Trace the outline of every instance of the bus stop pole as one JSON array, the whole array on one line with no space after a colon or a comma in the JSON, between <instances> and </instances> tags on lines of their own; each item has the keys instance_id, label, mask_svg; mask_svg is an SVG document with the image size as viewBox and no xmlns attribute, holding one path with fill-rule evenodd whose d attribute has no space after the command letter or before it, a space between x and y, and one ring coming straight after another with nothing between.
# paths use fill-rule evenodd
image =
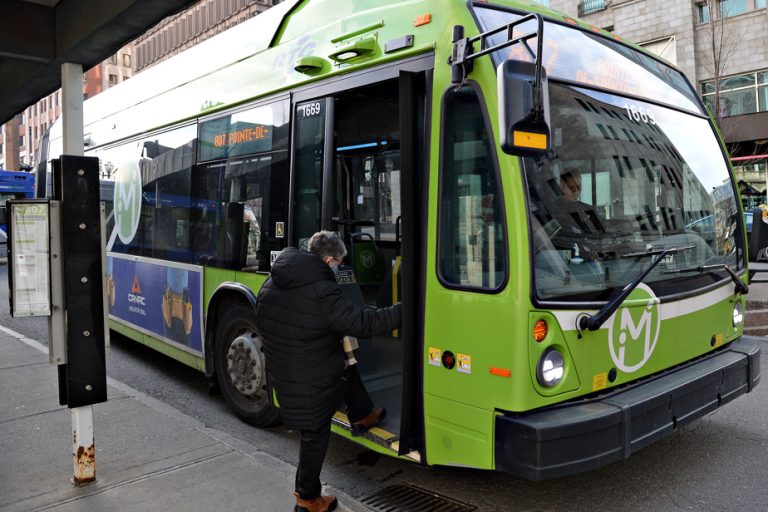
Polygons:
<instances>
[{"instance_id":1,"label":"bus stop pole","mask_svg":"<svg viewBox=\"0 0 768 512\"><path fill-rule=\"evenodd\" d=\"M83 156L84 125L83 112L83 70L81 64L69 63L63 63L61 69L62 95L63 99L62 112L63 134L63 155ZM95 481L95 445L93 431L93 405L71 408L71 417L73 448L73 459L74 471L73 482L77 485L89 483ZM61 334L66 337L66 332Z\"/></svg>"}]
</instances>

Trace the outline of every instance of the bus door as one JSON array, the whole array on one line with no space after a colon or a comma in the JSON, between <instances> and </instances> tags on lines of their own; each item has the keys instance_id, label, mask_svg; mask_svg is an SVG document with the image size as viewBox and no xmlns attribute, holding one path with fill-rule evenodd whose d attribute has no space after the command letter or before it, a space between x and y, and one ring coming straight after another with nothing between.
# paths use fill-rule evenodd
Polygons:
<instances>
[{"instance_id":1,"label":"bus door","mask_svg":"<svg viewBox=\"0 0 768 512\"><path fill-rule=\"evenodd\" d=\"M417 200L422 189L420 166L424 127L424 73L401 73L400 77L335 92L322 98L296 102L294 106L294 144L292 191L293 203L292 244L304 248L308 239L317 229L329 229L341 234L349 251L343 268L352 270L359 301L369 306L383 307L402 301L404 322L401 330L369 340L359 340L359 369L375 405L387 407L388 415L382 425L383 439L370 439L399 452L419 451L421 407L419 365L420 350L415 343L421 300L418 288L423 270L420 219L425 218L426 202ZM346 416L338 414L334 422L343 427Z\"/></svg>"}]
</instances>

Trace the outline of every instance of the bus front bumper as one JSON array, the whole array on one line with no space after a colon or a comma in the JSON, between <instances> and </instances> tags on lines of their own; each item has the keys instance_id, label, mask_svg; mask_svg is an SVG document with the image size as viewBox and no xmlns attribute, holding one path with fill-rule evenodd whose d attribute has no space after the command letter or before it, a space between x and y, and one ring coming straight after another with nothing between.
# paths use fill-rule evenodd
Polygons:
<instances>
[{"instance_id":1,"label":"bus front bumper","mask_svg":"<svg viewBox=\"0 0 768 512\"><path fill-rule=\"evenodd\" d=\"M495 418L495 469L535 480L554 478L589 470L623 459L754 388L760 379L760 338L743 336L720 352L657 378L599 399L520 414L501 414Z\"/></svg>"}]
</instances>

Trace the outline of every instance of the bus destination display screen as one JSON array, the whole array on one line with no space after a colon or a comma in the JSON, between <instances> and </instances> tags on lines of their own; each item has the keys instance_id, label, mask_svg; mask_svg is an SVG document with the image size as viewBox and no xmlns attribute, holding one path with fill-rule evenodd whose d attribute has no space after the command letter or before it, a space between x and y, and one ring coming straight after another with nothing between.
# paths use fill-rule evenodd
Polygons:
<instances>
[{"instance_id":1,"label":"bus destination display screen","mask_svg":"<svg viewBox=\"0 0 768 512\"><path fill-rule=\"evenodd\" d=\"M274 112L272 106L264 106L236 113L201 123L199 141L200 161L214 160L249 154L265 152L273 150L273 138L275 126Z\"/></svg>"}]
</instances>

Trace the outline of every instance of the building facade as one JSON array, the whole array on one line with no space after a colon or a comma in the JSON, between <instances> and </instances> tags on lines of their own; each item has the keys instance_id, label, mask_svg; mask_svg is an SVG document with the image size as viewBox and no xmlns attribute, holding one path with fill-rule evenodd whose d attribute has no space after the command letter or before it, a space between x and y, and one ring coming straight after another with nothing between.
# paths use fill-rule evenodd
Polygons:
<instances>
[{"instance_id":1,"label":"building facade","mask_svg":"<svg viewBox=\"0 0 768 512\"><path fill-rule=\"evenodd\" d=\"M749 206L766 202L768 183L768 13L765 0L607 0L550 0L551 7L574 17L578 17L591 25L611 31L659 55L683 71L718 120L721 131L730 152L745 204Z\"/></svg>"},{"instance_id":2,"label":"building facade","mask_svg":"<svg viewBox=\"0 0 768 512\"><path fill-rule=\"evenodd\" d=\"M11 170L28 170L36 165L36 156L42 136L61 113L62 94L60 89L32 105L1 128L2 136L0 140L0 168ZM107 60L85 72L83 78L83 94L85 100L131 77L133 73L132 63L133 55L133 44L128 44Z\"/></svg>"},{"instance_id":3,"label":"building facade","mask_svg":"<svg viewBox=\"0 0 768 512\"><path fill-rule=\"evenodd\" d=\"M85 100L129 78L135 74L247 19L260 13L279 2L279 0L200 0L187 9L165 19L103 62L84 73L83 90ZM61 91L59 90L31 106L0 128L0 168L15 170L31 168L37 164L35 160L40 141L45 132L61 113Z\"/></svg>"},{"instance_id":4,"label":"building facade","mask_svg":"<svg viewBox=\"0 0 768 512\"><path fill-rule=\"evenodd\" d=\"M264 11L280 1L266 0L200 0L189 8L173 16L167 18L135 40L136 61L135 70L139 72L211 37L243 21Z\"/></svg>"}]
</instances>

